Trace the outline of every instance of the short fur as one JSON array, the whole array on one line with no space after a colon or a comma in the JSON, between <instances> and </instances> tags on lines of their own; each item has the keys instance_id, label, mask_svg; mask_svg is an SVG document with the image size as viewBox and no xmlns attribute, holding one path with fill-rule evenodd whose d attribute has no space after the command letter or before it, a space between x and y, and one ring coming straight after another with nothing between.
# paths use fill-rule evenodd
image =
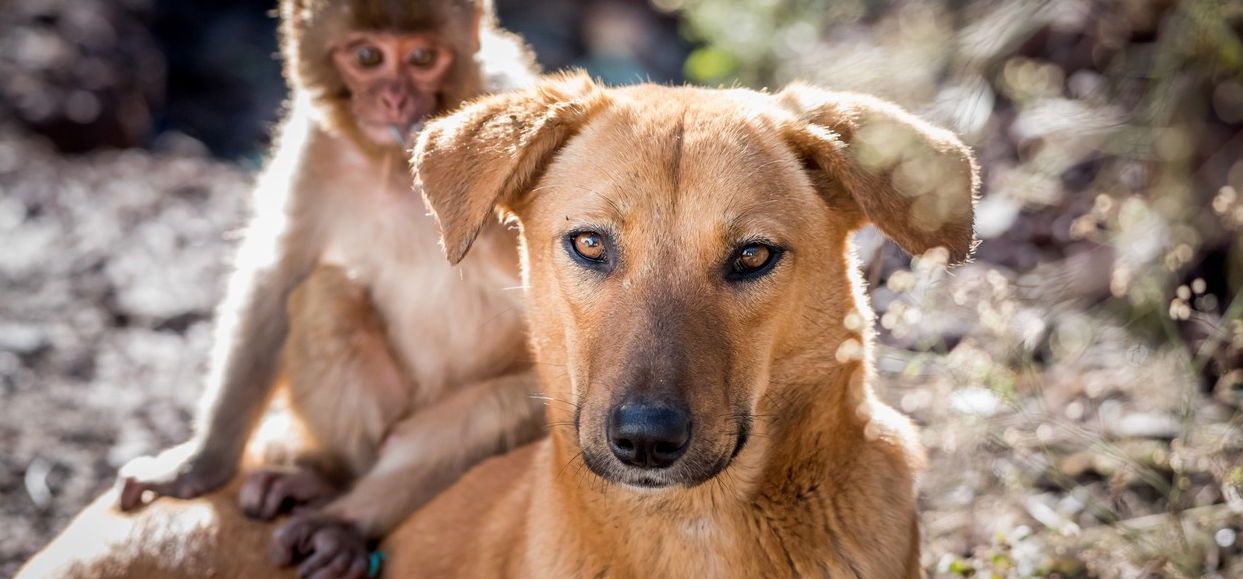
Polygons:
<instances>
[{"instance_id":1,"label":"short fur","mask_svg":"<svg viewBox=\"0 0 1243 579\"><path fill-rule=\"evenodd\" d=\"M608 90L578 75L548 81L530 92L487 98L428 127L415 150L419 181L440 224L448 257L459 261L493 206L521 224L532 338L553 428L550 438L480 465L387 538L392 576L541 577L758 576L915 577L920 575L915 480L925 458L912 424L871 392L871 312L849 248L849 233L870 220L912 252L942 247L955 263L969 255L977 177L972 155L955 137L877 99L794 84L775 96L751 92L645 86ZM672 466L654 473L620 463L607 451L603 422L611 405L640 390L686 401L695 433L687 453ZM788 249L768 276L739 286L720 280L732 248L758 234ZM566 255L565 235L582 228L609 233L620 261L608 275L585 271Z\"/></svg>"},{"instance_id":2,"label":"short fur","mask_svg":"<svg viewBox=\"0 0 1243 579\"><path fill-rule=\"evenodd\" d=\"M487 98L427 127L416 150L418 178L441 227L449 258L461 260L495 207L520 223L532 345L548 401L551 437L482 463L410 518L385 540L386 576L544 577L737 576L919 577L915 477L925 459L911 422L875 398L871 385L871 312L848 243L850 233L870 219L912 250L942 246L955 258L968 255L976 176L971 153L952 136L873 98L795 85L778 94L649 86L604 90L583 76L554 77L529 91ZM138 517L143 523L115 546L70 544L88 528L118 523L105 501L92 506L29 570L77 568L80 576L134 576L103 571L151 569L174 576L183 569L163 563L169 550L183 549L176 559L236 576L262 575L267 568L236 545L255 540L243 519L228 509L204 526L179 503L156 503ZM667 478L661 489L639 489L625 483L637 473L600 452L600 416L611 401L639 387L682 395L695 414L695 436L683 460L655 476ZM755 233L779 237L789 252L768 277L738 287L720 282L721 262L733 242ZM622 262L607 277L584 271L566 256L563 234L578 227L612 227ZM911 161L946 185L918 187L923 195L948 195L948 200L907 202L896 179ZM888 148L869 159L854 136L887 125L914 149ZM901 208L947 207L940 228L913 226L934 221ZM237 543L199 540L227 530ZM676 483L708 472L713 476L694 485Z\"/></svg>"},{"instance_id":3,"label":"short fur","mask_svg":"<svg viewBox=\"0 0 1243 579\"><path fill-rule=\"evenodd\" d=\"M347 112L341 85L334 83L328 47L335 35L353 27L419 30L438 25L437 33L454 37L460 47L454 96L443 101L446 109L484 91L528 86L534 79L530 55L516 37L495 29L489 4L461 0L285 0L282 2L282 44L291 88L290 107L276 137L274 152L256 186L253 218L238 252L235 272L218 313L215 345L202 408L191 440L155 459L140 459L126 466L119 498L125 508L141 508L130 528L157 525L194 505L170 505L171 498L143 507L141 497L148 491L179 498L197 497L234 479L242 453L283 376L294 411L314 441L312 461L299 456L300 464L329 464L345 492L324 505L325 496L305 496L323 506L304 517L296 517L277 531L275 545L309 544L320 529L350 540L356 563L368 539L382 535L473 464L542 433L538 404L529 397L537 389L525 343L514 234L494 224L484 234L487 257L465 268L451 268L440 256L435 225L419 196L411 188L407 158L399 149L377 153L334 118ZM306 469L254 474L239 498L245 511L266 518L287 507L283 498L302 499L306 493L330 488L322 484L302 485ZM269 550L267 537L243 545L262 560ZM211 567L176 566L176 572L192 576ZM193 551L196 535L175 549ZM269 566L250 575L263 575L275 569ZM203 500L215 505L220 493Z\"/></svg>"}]
</instances>

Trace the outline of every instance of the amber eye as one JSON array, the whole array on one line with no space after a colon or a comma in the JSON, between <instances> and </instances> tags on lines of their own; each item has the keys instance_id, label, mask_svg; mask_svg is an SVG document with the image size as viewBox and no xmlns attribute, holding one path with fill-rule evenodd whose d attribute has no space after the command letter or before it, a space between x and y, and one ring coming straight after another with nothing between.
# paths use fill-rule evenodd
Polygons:
<instances>
[{"instance_id":1,"label":"amber eye","mask_svg":"<svg viewBox=\"0 0 1243 579\"><path fill-rule=\"evenodd\" d=\"M383 62L383 53L377 48L370 46L362 46L355 53L356 59L359 65L365 68L372 68L377 66Z\"/></svg>"},{"instance_id":2,"label":"amber eye","mask_svg":"<svg viewBox=\"0 0 1243 579\"><path fill-rule=\"evenodd\" d=\"M607 257L607 253L603 236L594 232L581 232L574 235L571 241L575 253L582 258L589 261L600 263L604 262Z\"/></svg>"},{"instance_id":3,"label":"amber eye","mask_svg":"<svg viewBox=\"0 0 1243 579\"><path fill-rule=\"evenodd\" d=\"M416 49L408 56L408 63L413 66L420 68L427 68L431 66L435 63L437 57L437 53L435 49Z\"/></svg>"},{"instance_id":4,"label":"amber eye","mask_svg":"<svg viewBox=\"0 0 1243 579\"><path fill-rule=\"evenodd\" d=\"M771 253L769 249L762 245L753 245L743 248L739 253L735 265L735 269L739 271L752 271L758 269L767 263L770 258Z\"/></svg>"},{"instance_id":5,"label":"amber eye","mask_svg":"<svg viewBox=\"0 0 1243 579\"><path fill-rule=\"evenodd\" d=\"M782 252L780 248L762 243L750 243L736 251L730 262L726 277L733 281L751 279L761 276L769 272L776 263Z\"/></svg>"}]
</instances>

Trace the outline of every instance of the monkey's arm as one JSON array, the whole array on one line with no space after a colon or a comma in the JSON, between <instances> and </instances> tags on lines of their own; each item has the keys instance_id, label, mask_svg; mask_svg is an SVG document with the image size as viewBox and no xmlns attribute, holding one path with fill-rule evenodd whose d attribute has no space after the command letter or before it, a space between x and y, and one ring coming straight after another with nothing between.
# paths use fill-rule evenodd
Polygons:
<instances>
[{"instance_id":1,"label":"monkey's arm","mask_svg":"<svg viewBox=\"0 0 1243 579\"><path fill-rule=\"evenodd\" d=\"M231 478L250 434L265 410L279 364L279 350L287 331L286 299L294 286L307 274L317 253L310 216L301 213L307 200L299 197L299 181L292 175L300 165L283 150L273 161L257 186L255 212L236 258L236 269L230 280L225 299L217 311L215 336L210 368L194 434L190 440L155 457L141 457L122 468L121 509L128 510L140 504L144 491L182 498L197 496L216 488Z\"/></svg>"},{"instance_id":2,"label":"monkey's arm","mask_svg":"<svg viewBox=\"0 0 1243 579\"><path fill-rule=\"evenodd\" d=\"M391 530L414 511L457 480L465 471L490 456L534 440L544 433L542 403L532 397L538 390L538 383L533 371L525 371L483 381L457 389L444 400L420 410L396 424L382 447L376 465L358 481L350 491L326 506L316 514L352 523L366 537L379 537ZM292 528L275 536L277 542L295 538L300 532Z\"/></svg>"}]
</instances>

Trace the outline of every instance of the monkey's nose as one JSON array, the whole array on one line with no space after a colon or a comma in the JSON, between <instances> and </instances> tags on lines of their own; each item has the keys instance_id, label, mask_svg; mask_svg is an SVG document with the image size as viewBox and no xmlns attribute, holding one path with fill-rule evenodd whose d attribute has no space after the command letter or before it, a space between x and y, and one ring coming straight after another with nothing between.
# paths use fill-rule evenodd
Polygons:
<instances>
[{"instance_id":1,"label":"monkey's nose","mask_svg":"<svg viewBox=\"0 0 1243 579\"><path fill-rule=\"evenodd\" d=\"M414 99L410 97L410 92L405 87L395 86L390 86L384 88L379 94L379 103L390 122L399 123L409 122L410 113L414 106Z\"/></svg>"},{"instance_id":2,"label":"monkey's nose","mask_svg":"<svg viewBox=\"0 0 1243 579\"><path fill-rule=\"evenodd\" d=\"M607 431L610 447L615 456L624 463L641 468L656 469L669 467L687 450L691 436L691 422L689 414L683 410L675 408L622 404L611 411Z\"/></svg>"},{"instance_id":3,"label":"monkey's nose","mask_svg":"<svg viewBox=\"0 0 1243 579\"><path fill-rule=\"evenodd\" d=\"M381 104L385 111L397 119L399 119L404 116L405 110L410 102L409 96L404 90L398 89L391 89L381 92L380 97Z\"/></svg>"}]
</instances>

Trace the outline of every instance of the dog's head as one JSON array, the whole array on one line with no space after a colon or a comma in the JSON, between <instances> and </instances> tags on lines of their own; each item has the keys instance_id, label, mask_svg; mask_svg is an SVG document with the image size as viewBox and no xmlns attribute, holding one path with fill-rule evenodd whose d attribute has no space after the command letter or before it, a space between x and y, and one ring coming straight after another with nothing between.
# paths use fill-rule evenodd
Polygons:
<instances>
[{"instance_id":1,"label":"dog's head","mask_svg":"<svg viewBox=\"0 0 1243 579\"><path fill-rule=\"evenodd\" d=\"M424 197L441 226L446 253L453 262L463 259L480 227L495 211L516 218L522 233L525 282L528 286L532 342L550 403L550 422L571 429L588 468L609 481L647 488L700 484L722 471L746 444L755 410L772 385L814 379L836 365L861 363L869 321L847 248L850 233L869 221L912 254L943 247L952 263L965 259L973 246L972 207L977 178L970 152L952 135L877 99L794 84L775 96L748 91L644 86L605 90L579 74L549 79L533 90L486 98L427 127L415 148L415 166Z\"/></svg>"}]
</instances>

